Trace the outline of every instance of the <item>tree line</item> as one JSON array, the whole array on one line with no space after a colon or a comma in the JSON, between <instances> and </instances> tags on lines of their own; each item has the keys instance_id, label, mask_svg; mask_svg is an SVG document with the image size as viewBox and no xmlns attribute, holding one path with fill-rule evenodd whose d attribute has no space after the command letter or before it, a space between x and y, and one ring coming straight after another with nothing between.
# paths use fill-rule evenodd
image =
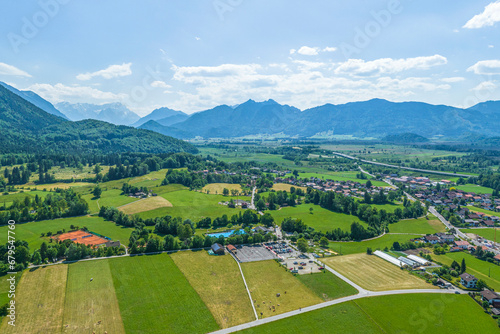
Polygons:
<instances>
[{"instance_id":1,"label":"tree line","mask_svg":"<svg viewBox=\"0 0 500 334\"><path fill-rule=\"evenodd\" d=\"M64 217L71 217L84 215L88 213L89 209L88 203L82 198L80 194L75 193L72 188L65 190L61 189L57 189L53 192L49 192L45 198L41 198L37 193L33 199L28 195L21 201L16 198L10 206L3 205L0 209L0 225L6 225L10 219L19 222L25 222L32 221L47 220Z\"/></svg>"}]
</instances>

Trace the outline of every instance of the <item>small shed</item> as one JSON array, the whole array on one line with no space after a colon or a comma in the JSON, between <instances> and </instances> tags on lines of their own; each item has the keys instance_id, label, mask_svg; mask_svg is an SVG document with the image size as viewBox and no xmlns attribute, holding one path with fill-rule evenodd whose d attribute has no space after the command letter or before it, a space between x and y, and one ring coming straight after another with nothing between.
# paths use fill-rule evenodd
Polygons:
<instances>
[{"instance_id":1,"label":"small shed","mask_svg":"<svg viewBox=\"0 0 500 334\"><path fill-rule=\"evenodd\" d=\"M225 254L224 247L221 245L217 243L216 243L211 246L211 249L215 255L223 255Z\"/></svg>"}]
</instances>

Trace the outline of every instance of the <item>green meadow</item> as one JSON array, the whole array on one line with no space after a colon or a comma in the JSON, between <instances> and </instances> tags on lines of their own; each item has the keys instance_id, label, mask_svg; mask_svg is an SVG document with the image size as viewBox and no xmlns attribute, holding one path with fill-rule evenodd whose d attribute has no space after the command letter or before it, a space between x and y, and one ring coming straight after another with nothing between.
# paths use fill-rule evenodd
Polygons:
<instances>
[{"instance_id":1,"label":"green meadow","mask_svg":"<svg viewBox=\"0 0 500 334\"><path fill-rule=\"evenodd\" d=\"M470 184L465 184L467 185L463 185L455 186L456 189L458 189L462 190L466 192L471 192L479 194L492 194L493 190L492 188L483 187L478 185Z\"/></svg>"},{"instance_id":2,"label":"green meadow","mask_svg":"<svg viewBox=\"0 0 500 334\"><path fill-rule=\"evenodd\" d=\"M151 256L138 256L130 258L109 259L114 285L126 333L205 333L219 329L217 323L207 307L195 290L191 286L186 278L167 254L162 254Z\"/></svg>"},{"instance_id":3,"label":"green meadow","mask_svg":"<svg viewBox=\"0 0 500 334\"><path fill-rule=\"evenodd\" d=\"M411 239L421 237L421 235L403 234L387 234L383 236L372 240L367 241L353 242L329 242L329 249L343 255L361 253L365 253L368 247L372 248L372 250L381 249L381 250L387 247L390 249L394 242L406 242Z\"/></svg>"},{"instance_id":4,"label":"green meadow","mask_svg":"<svg viewBox=\"0 0 500 334\"><path fill-rule=\"evenodd\" d=\"M434 259L444 264L449 265L454 261L460 264L463 258L465 260L467 269L466 272L473 275L479 279L485 280L486 284L497 291L500 291L500 266L486 261L480 260L473 256L467 253L463 252L455 252L453 253L447 253L444 255L432 255L433 259Z\"/></svg>"},{"instance_id":5,"label":"green meadow","mask_svg":"<svg viewBox=\"0 0 500 334\"><path fill-rule=\"evenodd\" d=\"M439 232L445 232L446 228L438 219L431 215L430 215L428 221L425 216L417 219L407 219L388 225L390 233L402 233L425 234L433 234Z\"/></svg>"},{"instance_id":6,"label":"green meadow","mask_svg":"<svg viewBox=\"0 0 500 334\"><path fill-rule=\"evenodd\" d=\"M464 233L472 233L480 236L488 240L492 241L499 240L500 240L500 229L488 228L477 228L473 229L461 229L460 231Z\"/></svg>"},{"instance_id":7,"label":"green meadow","mask_svg":"<svg viewBox=\"0 0 500 334\"><path fill-rule=\"evenodd\" d=\"M283 333L323 333L333 328L338 333L464 333L498 333L498 326L492 318L483 312L482 308L466 295L416 294L409 295L396 295L364 298L316 310L241 331L246 334Z\"/></svg>"},{"instance_id":8,"label":"green meadow","mask_svg":"<svg viewBox=\"0 0 500 334\"><path fill-rule=\"evenodd\" d=\"M301 219L307 225L318 231L322 231L324 232L339 228L346 231L350 231L350 227L353 222L357 222L367 228L367 224L363 222L356 216L333 212L323 208L321 206L312 204L302 204L295 207L285 207L278 210L268 211L274 218L276 223L279 225L284 219L289 217ZM314 209L311 214L310 208Z\"/></svg>"},{"instance_id":9,"label":"green meadow","mask_svg":"<svg viewBox=\"0 0 500 334\"><path fill-rule=\"evenodd\" d=\"M336 299L347 296L357 294L358 292L355 288L345 282L341 279L335 275L327 271L322 271L324 272L319 273L299 275L296 276L301 282L317 295L325 301Z\"/></svg>"}]
</instances>

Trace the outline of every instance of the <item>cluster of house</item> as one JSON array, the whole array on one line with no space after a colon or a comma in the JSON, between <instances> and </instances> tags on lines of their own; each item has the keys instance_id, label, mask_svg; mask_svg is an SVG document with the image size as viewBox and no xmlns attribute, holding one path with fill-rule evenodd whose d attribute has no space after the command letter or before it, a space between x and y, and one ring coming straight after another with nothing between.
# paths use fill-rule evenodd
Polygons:
<instances>
[{"instance_id":1,"label":"cluster of house","mask_svg":"<svg viewBox=\"0 0 500 334\"><path fill-rule=\"evenodd\" d=\"M455 237L453 234L441 233L437 233L430 235L426 235L420 238L414 239L411 240L415 242L420 242L434 244L442 244L444 243L451 244L459 241L455 241Z\"/></svg>"},{"instance_id":2,"label":"cluster of house","mask_svg":"<svg viewBox=\"0 0 500 334\"><path fill-rule=\"evenodd\" d=\"M194 172L197 173L202 173L205 175L211 174L220 175L228 175L232 176L237 175L249 176L252 180L256 180L258 177L259 176L249 174L247 173L241 173L231 172L226 170L222 170L220 171L216 170L212 171L212 172L207 169L206 170L196 171ZM253 169L259 170L261 168L255 167L250 168ZM276 171L276 173L286 173L281 171L280 171Z\"/></svg>"},{"instance_id":3,"label":"cluster of house","mask_svg":"<svg viewBox=\"0 0 500 334\"><path fill-rule=\"evenodd\" d=\"M500 218L498 216L488 215L484 213L480 212L472 212L467 209L469 208L460 208L459 210L455 209L457 211L451 211L454 213L461 219L462 223L467 224L465 225L476 227L480 226L493 227L500 222ZM452 210L452 208L449 209Z\"/></svg>"},{"instance_id":4,"label":"cluster of house","mask_svg":"<svg viewBox=\"0 0 500 334\"><path fill-rule=\"evenodd\" d=\"M439 185L449 185L453 182L444 179L440 181L432 181L427 177L399 176L396 174L392 174L385 177L393 183L403 183L408 185L412 188L419 188Z\"/></svg>"},{"instance_id":5,"label":"cluster of house","mask_svg":"<svg viewBox=\"0 0 500 334\"><path fill-rule=\"evenodd\" d=\"M305 187L309 187L321 191L331 191L348 196L363 197L366 192L374 195L379 193L382 188L386 194L392 188L388 187L378 187L372 186L371 188L367 188L365 184L353 181L343 181L325 180L317 178L312 177L306 181L301 180L297 180L293 178L276 178L275 182L280 183L285 183L290 184L296 186Z\"/></svg>"},{"instance_id":6,"label":"cluster of house","mask_svg":"<svg viewBox=\"0 0 500 334\"><path fill-rule=\"evenodd\" d=\"M480 208L491 211L500 211L500 199L493 199L491 194L478 194L470 192L466 192L459 189L451 190L446 189L438 191L426 189L420 189L414 196L421 200L429 201L431 204L436 206L441 205L456 208L458 204L464 205L471 204Z\"/></svg>"},{"instance_id":7,"label":"cluster of house","mask_svg":"<svg viewBox=\"0 0 500 334\"><path fill-rule=\"evenodd\" d=\"M488 289L484 289L480 294L482 302L487 301L491 307L491 312L495 315L500 315L500 295L493 291ZM459 276L460 278L460 284L467 288L472 289L477 288L478 279L473 275L466 273L464 273Z\"/></svg>"}]
</instances>

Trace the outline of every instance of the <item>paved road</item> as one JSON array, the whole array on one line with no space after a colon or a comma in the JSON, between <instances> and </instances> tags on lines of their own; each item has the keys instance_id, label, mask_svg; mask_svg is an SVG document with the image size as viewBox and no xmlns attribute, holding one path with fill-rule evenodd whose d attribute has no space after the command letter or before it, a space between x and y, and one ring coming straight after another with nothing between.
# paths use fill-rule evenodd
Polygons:
<instances>
[{"instance_id":1,"label":"paved road","mask_svg":"<svg viewBox=\"0 0 500 334\"><path fill-rule=\"evenodd\" d=\"M383 163L366 160L351 156L341 153L335 152L331 152L335 155L341 156L346 158L360 161L366 163L382 166L402 169L414 171L441 175L459 177L471 177L471 175L465 174L461 174L444 172L438 171L421 169L408 167L402 167L400 166Z\"/></svg>"},{"instance_id":2,"label":"paved road","mask_svg":"<svg viewBox=\"0 0 500 334\"><path fill-rule=\"evenodd\" d=\"M253 210L257 209L255 207L254 200L255 194L257 187L254 187L252 191L252 194L251 203L249 207L249 209L253 209Z\"/></svg>"},{"instance_id":3,"label":"paved road","mask_svg":"<svg viewBox=\"0 0 500 334\"><path fill-rule=\"evenodd\" d=\"M304 313L338 304L367 297L403 294L425 293L446 294L455 294L454 290L421 289L414 289L410 290L396 290L376 292L368 292L365 294L359 294L352 296L345 297L307 307L301 309L262 319L261 319L244 324L213 332L214 333L221 334L232 333L257 326L298 315Z\"/></svg>"},{"instance_id":4,"label":"paved road","mask_svg":"<svg viewBox=\"0 0 500 334\"><path fill-rule=\"evenodd\" d=\"M352 286L359 291L358 296L359 294L363 295L367 295L370 291L367 290L361 287L352 281L335 270L331 268L324 263L321 262L313 257L314 256L309 255L310 258L318 264L322 266L327 270L333 274L340 278L345 282Z\"/></svg>"},{"instance_id":5,"label":"paved road","mask_svg":"<svg viewBox=\"0 0 500 334\"><path fill-rule=\"evenodd\" d=\"M258 316L255 308L251 294L247 285L246 280L242 271L241 265L240 264L238 260L232 253L233 252L228 252L233 258L236 262L239 268L240 272L242 278L246 289L254 312L255 317L258 321Z\"/></svg>"},{"instance_id":6,"label":"paved road","mask_svg":"<svg viewBox=\"0 0 500 334\"><path fill-rule=\"evenodd\" d=\"M362 173L364 173L372 177L375 177L375 175L371 174L363 169L361 166L358 166L358 167Z\"/></svg>"},{"instance_id":7,"label":"paved road","mask_svg":"<svg viewBox=\"0 0 500 334\"><path fill-rule=\"evenodd\" d=\"M277 235L278 240L281 240L283 236L282 231L280 227L280 226L277 225L275 229L276 237Z\"/></svg>"}]
</instances>

